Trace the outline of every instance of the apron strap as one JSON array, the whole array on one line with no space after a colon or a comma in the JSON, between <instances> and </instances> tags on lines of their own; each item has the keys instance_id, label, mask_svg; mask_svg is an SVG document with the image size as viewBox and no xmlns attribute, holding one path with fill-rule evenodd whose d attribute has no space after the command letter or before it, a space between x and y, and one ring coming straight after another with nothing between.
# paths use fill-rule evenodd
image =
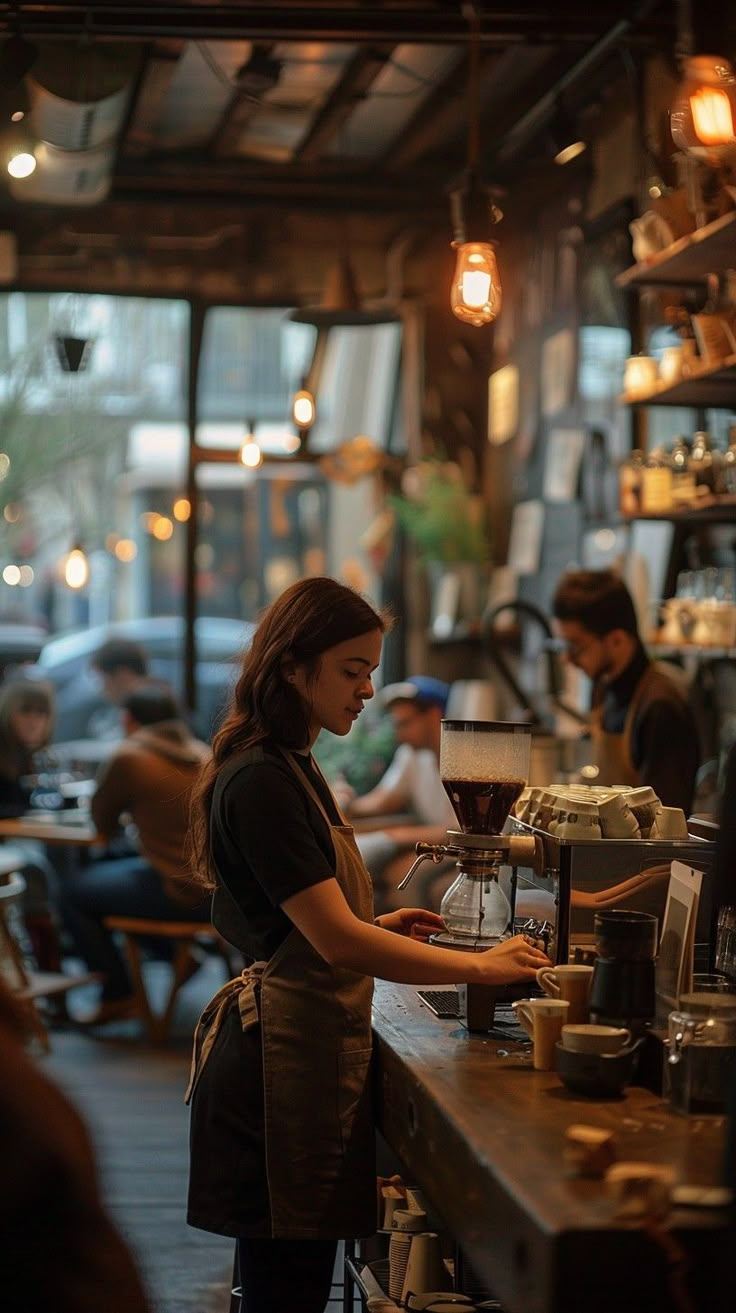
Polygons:
<instances>
[{"instance_id":1,"label":"apron strap","mask_svg":"<svg viewBox=\"0 0 736 1313\"><path fill-rule=\"evenodd\" d=\"M236 999L243 1031L247 1031L259 1023L258 993L261 977L267 964L261 961L242 971L241 975L227 982L213 997L201 1015L195 1029L189 1079L184 1102L188 1104L213 1048L225 1018Z\"/></svg>"},{"instance_id":2,"label":"apron strap","mask_svg":"<svg viewBox=\"0 0 736 1313\"><path fill-rule=\"evenodd\" d=\"M338 828L329 816L320 797L311 782L295 761L292 753L286 749L279 747L279 750L303 787L322 815L329 829L343 828L352 832L353 828L349 821L347 821L335 798L329 785L317 764L312 757L312 765L316 772L322 780L331 796L341 823Z\"/></svg>"}]
</instances>

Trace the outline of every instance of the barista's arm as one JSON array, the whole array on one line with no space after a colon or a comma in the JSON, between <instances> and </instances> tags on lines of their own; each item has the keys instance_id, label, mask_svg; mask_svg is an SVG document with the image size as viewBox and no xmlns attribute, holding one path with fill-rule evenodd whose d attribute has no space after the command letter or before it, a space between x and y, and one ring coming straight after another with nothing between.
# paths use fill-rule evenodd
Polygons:
<instances>
[{"instance_id":1,"label":"barista's arm","mask_svg":"<svg viewBox=\"0 0 736 1313\"><path fill-rule=\"evenodd\" d=\"M547 957L524 936L516 936L485 952L472 954L431 946L358 919L351 911L336 880L329 878L287 899L282 905L284 912L319 954L331 965L401 983L418 984L475 982L489 984L500 984L533 979L538 968L549 963Z\"/></svg>"}]
</instances>

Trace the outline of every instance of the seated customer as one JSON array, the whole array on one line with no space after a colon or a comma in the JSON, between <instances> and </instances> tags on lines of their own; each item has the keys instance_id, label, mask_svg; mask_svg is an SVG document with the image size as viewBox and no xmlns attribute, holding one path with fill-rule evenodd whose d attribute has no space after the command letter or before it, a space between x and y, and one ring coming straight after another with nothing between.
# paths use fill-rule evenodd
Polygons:
<instances>
[{"instance_id":1,"label":"seated customer","mask_svg":"<svg viewBox=\"0 0 736 1313\"><path fill-rule=\"evenodd\" d=\"M0 1152L0 1234L2 1238L2 1313L49 1313L148 1313L149 1304L132 1257L103 1205L95 1158L88 1133L70 1102L26 1054L24 1019L0 981Z\"/></svg>"},{"instance_id":2,"label":"seated customer","mask_svg":"<svg viewBox=\"0 0 736 1313\"><path fill-rule=\"evenodd\" d=\"M121 709L126 738L101 770L92 804L92 817L100 833L107 838L127 816L135 827L139 856L93 863L73 874L61 893L63 922L90 970L102 972L105 978L100 1006L90 1022L98 1023L134 1013L131 985L126 966L103 920L112 915L141 917L153 920L209 920L209 900L191 878L185 854L188 828L190 795L209 749L192 735L178 716L176 703L167 685L144 683L124 698Z\"/></svg>"},{"instance_id":3,"label":"seated customer","mask_svg":"<svg viewBox=\"0 0 736 1313\"><path fill-rule=\"evenodd\" d=\"M395 887L410 865L417 841L436 843L444 841L447 829L457 825L453 809L440 779L439 766L441 722L446 710L450 687L442 681L426 676L412 676L407 681L386 686L379 695L380 704L390 712L399 746L386 773L369 793L359 798L346 788L338 792L337 797L350 819L357 819L407 812L412 814L406 823L386 825L378 831L357 834L358 846L372 876L382 891L382 906L397 906L402 900L394 895ZM429 907L437 901L437 889L433 893L423 888L428 877L446 876L444 865L420 868L415 885L408 886L406 902L410 904L418 899Z\"/></svg>"},{"instance_id":4,"label":"seated customer","mask_svg":"<svg viewBox=\"0 0 736 1313\"><path fill-rule=\"evenodd\" d=\"M90 668L99 678L104 696L109 706L94 713L89 731L97 738L118 739L121 733L119 710L124 699L147 680L149 668L148 656L142 645L134 640L122 637L112 637L104 642L93 654L90 661Z\"/></svg>"},{"instance_id":5,"label":"seated customer","mask_svg":"<svg viewBox=\"0 0 736 1313\"><path fill-rule=\"evenodd\" d=\"M0 816L7 818L19 816L30 807L37 775L51 764L43 757L52 737L54 717L54 694L50 684L19 678L10 680L0 687ZM26 839L13 839L13 849L22 852L23 860L19 868L27 886L22 901L23 918L37 968L47 971L59 971L61 963L57 926L50 895L55 886L54 868L42 843Z\"/></svg>"},{"instance_id":6,"label":"seated customer","mask_svg":"<svg viewBox=\"0 0 736 1313\"><path fill-rule=\"evenodd\" d=\"M593 681L592 735L600 784L649 785L666 806L681 807L687 814L691 808L699 759L698 735L693 713L676 680L660 665L651 662L640 639L633 601L623 581L611 571L572 571L564 575L554 597L553 612L566 647L568 660Z\"/></svg>"}]
</instances>

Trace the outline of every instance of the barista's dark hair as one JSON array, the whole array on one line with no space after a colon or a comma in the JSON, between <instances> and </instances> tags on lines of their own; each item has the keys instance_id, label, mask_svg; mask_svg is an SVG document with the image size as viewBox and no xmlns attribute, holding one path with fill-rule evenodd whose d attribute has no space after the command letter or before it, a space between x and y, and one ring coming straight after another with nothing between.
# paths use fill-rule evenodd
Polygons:
<instances>
[{"instance_id":1,"label":"barista's dark hair","mask_svg":"<svg viewBox=\"0 0 736 1313\"><path fill-rule=\"evenodd\" d=\"M615 630L622 630L634 637L638 636L637 616L631 596L624 582L612 571L580 571L566 572L558 585L553 602L553 615L560 621L575 621L592 634L601 637Z\"/></svg>"},{"instance_id":2,"label":"barista's dark hair","mask_svg":"<svg viewBox=\"0 0 736 1313\"><path fill-rule=\"evenodd\" d=\"M107 640L93 653L90 663L92 668L103 674L109 674L121 669L128 669L144 678L148 671L148 660L145 650L141 644L133 640L122 637L114 637Z\"/></svg>"},{"instance_id":3,"label":"barista's dark hair","mask_svg":"<svg viewBox=\"0 0 736 1313\"><path fill-rule=\"evenodd\" d=\"M212 756L205 766L193 798L190 835L191 857L196 878L211 887L216 883L210 852L210 812L213 793L219 772L234 755L269 739L286 748L299 749L306 747L309 735L309 712L297 690L287 680L284 669L287 662L305 666L310 684L318 675L321 656L332 647L375 630L385 633L392 623L387 613L378 613L359 593L329 577L312 577L291 585L263 614L242 661L242 667L227 716L213 740Z\"/></svg>"}]
</instances>

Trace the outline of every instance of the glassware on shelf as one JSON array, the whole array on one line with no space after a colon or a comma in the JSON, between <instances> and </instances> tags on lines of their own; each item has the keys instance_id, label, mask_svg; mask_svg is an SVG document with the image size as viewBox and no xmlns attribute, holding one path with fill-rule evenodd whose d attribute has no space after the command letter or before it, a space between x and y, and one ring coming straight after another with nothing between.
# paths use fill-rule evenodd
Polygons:
<instances>
[{"instance_id":1,"label":"glassware on shelf","mask_svg":"<svg viewBox=\"0 0 736 1313\"><path fill-rule=\"evenodd\" d=\"M623 462L619 468L619 497L621 514L628 517L635 517L641 511L642 480L644 469L644 455L639 449L634 449L628 459Z\"/></svg>"},{"instance_id":2,"label":"glassware on shelf","mask_svg":"<svg viewBox=\"0 0 736 1313\"><path fill-rule=\"evenodd\" d=\"M672 474L672 500L674 508L685 506L695 501L696 495L696 484L694 474L690 467L690 453L688 445L683 436L678 436L674 440L670 455L670 463Z\"/></svg>"},{"instance_id":3,"label":"glassware on shelf","mask_svg":"<svg viewBox=\"0 0 736 1313\"><path fill-rule=\"evenodd\" d=\"M704 431L697 431L694 436L692 448L690 455L690 467L695 479L696 486L705 489L712 494L716 492L718 480L718 473L720 465L720 453L714 452L709 432Z\"/></svg>"},{"instance_id":4,"label":"glassware on shelf","mask_svg":"<svg viewBox=\"0 0 736 1313\"><path fill-rule=\"evenodd\" d=\"M673 483L672 469L668 456L662 448L656 448L650 454L644 465L642 480L641 509L646 514L666 514L671 511L673 503L672 489Z\"/></svg>"},{"instance_id":5,"label":"glassware on shelf","mask_svg":"<svg viewBox=\"0 0 736 1313\"><path fill-rule=\"evenodd\" d=\"M721 471L721 490L728 495L736 495L736 424L730 426L729 433L728 447L723 456Z\"/></svg>"}]
</instances>

